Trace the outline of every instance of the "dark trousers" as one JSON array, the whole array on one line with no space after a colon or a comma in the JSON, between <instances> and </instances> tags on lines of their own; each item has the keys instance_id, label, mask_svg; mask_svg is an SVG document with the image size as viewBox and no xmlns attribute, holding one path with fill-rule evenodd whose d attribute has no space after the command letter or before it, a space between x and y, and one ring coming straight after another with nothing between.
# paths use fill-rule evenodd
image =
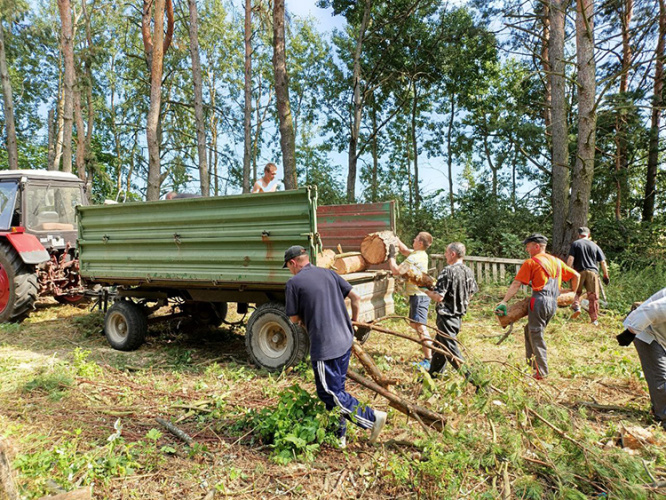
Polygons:
<instances>
[{"instance_id":1,"label":"dark trousers","mask_svg":"<svg viewBox=\"0 0 666 500\"><path fill-rule=\"evenodd\" d=\"M338 437L344 436L346 432L346 419L365 429L369 429L373 427L375 420L375 414L373 409L367 406L361 406L358 400L345 391L346 376L352 348L343 356L329 360L317 361L312 361L318 397L325 403L327 410L331 410L336 406L340 408L342 415L338 432Z\"/></svg>"},{"instance_id":2,"label":"dark trousers","mask_svg":"<svg viewBox=\"0 0 666 500\"><path fill-rule=\"evenodd\" d=\"M435 339L442 344L455 356L461 360L465 360L460 350L458 342L456 340L461 327L461 317L457 316L445 316L438 314L436 320L436 324L438 329L447 335L446 337L438 333ZM439 352L433 351L431 366L429 372L431 376L438 374L443 370L448 360L455 369L460 370L461 363L454 360L450 360L447 356Z\"/></svg>"}]
</instances>

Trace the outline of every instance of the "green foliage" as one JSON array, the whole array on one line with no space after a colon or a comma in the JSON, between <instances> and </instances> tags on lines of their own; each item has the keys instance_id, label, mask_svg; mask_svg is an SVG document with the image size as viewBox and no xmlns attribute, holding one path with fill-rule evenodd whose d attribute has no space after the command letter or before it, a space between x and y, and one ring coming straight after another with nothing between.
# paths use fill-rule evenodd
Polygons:
<instances>
[{"instance_id":1,"label":"green foliage","mask_svg":"<svg viewBox=\"0 0 666 500\"><path fill-rule=\"evenodd\" d=\"M103 332L104 322L104 313L101 311L95 311L85 315L77 316L72 320L79 330L85 337L98 336Z\"/></svg>"},{"instance_id":2,"label":"green foliage","mask_svg":"<svg viewBox=\"0 0 666 500\"><path fill-rule=\"evenodd\" d=\"M51 400L57 401L66 396L68 389L73 385L73 378L63 365L58 364L51 369L47 369L30 380L23 387L23 391L28 392L41 391L46 392Z\"/></svg>"},{"instance_id":3,"label":"green foliage","mask_svg":"<svg viewBox=\"0 0 666 500\"><path fill-rule=\"evenodd\" d=\"M277 463L286 464L294 460L313 460L319 450L321 445L325 443L334 444L333 432L338 424L335 413L327 412L321 402L297 385L293 385L280 393L278 403L275 408L266 408L260 411L251 410L237 423L240 428L252 429L257 436L273 448L273 458Z\"/></svg>"},{"instance_id":4,"label":"green foliage","mask_svg":"<svg viewBox=\"0 0 666 500\"><path fill-rule=\"evenodd\" d=\"M76 375L87 378L95 378L101 375L103 371L101 367L94 362L87 360L91 352L77 347L72 353L74 362L73 363Z\"/></svg>"}]
</instances>

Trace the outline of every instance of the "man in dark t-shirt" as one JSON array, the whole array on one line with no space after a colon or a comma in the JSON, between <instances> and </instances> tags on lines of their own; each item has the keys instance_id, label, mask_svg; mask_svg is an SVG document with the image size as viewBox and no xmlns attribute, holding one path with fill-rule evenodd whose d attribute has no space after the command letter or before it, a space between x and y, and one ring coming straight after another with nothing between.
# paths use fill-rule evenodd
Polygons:
<instances>
[{"instance_id":1,"label":"man in dark t-shirt","mask_svg":"<svg viewBox=\"0 0 666 500\"><path fill-rule=\"evenodd\" d=\"M459 242L454 242L447 246L445 256L448 264L439 275L433 291L424 291L436 304L437 316L436 320L437 328L446 335L438 333L436 340L447 348L454 357L449 356L448 360L454 368L460 370L464 359L458 345L457 336L461 327L461 319L465 314L472 296L479 290L472 271L462 262L466 252L465 245ZM431 376L436 376L444 369L448 357L439 352L434 352L429 372ZM469 378L469 372L465 369L465 376Z\"/></svg>"},{"instance_id":2,"label":"man in dark t-shirt","mask_svg":"<svg viewBox=\"0 0 666 500\"><path fill-rule=\"evenodd\" d=\"M292 246L285 252L284 265L294 276L286 283L286 313L292 322L304 324L310 338L310 353L318 396L325 404L328 410L339 407L342 415L337 435L342 449L346 446L346 419L365 429L371 429L370 442L375 442L386 421L387 413L359 404L358 400L345 391L345 387L353 337L353 329L344 301L346 296L351 300L352 320L357 321L360 303L360 297L350 284L333 271L317 267L311 265L306 250L300 246Z\"/></svg>"},{"instance_id":3,"label":"man in dark t-shirt","mask_svg":"<svg viewBox=\"0 0 666 500\"><path fill-rule=\"evenodd\" d=\"M596 326L598 323L598 301L601 285L599 281L599 263L603 272L603 280L605 284L609 284L609 277L605 255L598 245L590 239L590 230L586 227L581 227L578 229L579 239L572 243L567 260L567 265L574 268L580 275L580 282L572 306L573 313L571 317L574 319L580 315L580 298L584 288L587 292L587 297L589 304L589 313L591 322Z\"/></svg>"}]
</instances>

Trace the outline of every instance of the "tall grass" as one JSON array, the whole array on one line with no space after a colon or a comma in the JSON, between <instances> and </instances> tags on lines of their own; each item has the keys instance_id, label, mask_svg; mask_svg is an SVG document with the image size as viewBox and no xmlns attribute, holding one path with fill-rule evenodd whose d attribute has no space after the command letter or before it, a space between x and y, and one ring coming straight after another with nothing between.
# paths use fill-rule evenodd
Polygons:
<instances>
[{"instance_id":1,"label":"tall grass","mask_svg":"<svg viewBox=\"0 0 666 500\"><path fill-rule=\"evenodd\" d=\"M631 262L626 262L619 264L612 263L609 267L609 271L611 282L606 288L606 292L608 300L608 308L612 309L621 314L625 314L629 312L633 303L637 301L643 301L666 286L666 262L660 260L654 262L647 266L640 266Z\"/></svg>"}]
</instances>

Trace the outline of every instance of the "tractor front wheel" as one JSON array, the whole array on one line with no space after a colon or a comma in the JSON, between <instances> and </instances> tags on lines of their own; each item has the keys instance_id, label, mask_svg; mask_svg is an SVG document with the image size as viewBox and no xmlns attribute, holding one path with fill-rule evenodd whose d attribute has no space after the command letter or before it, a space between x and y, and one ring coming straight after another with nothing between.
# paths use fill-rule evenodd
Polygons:
<instances>
[{"instance_id":1,"label":"tractor front wheel","mask_svg":"<svg viewBox=\"0 0 666 500\"><path fill-rule=\"evenodd\" d=\"M19 322L26 318L34 306L38 293L38 280L37 275L32 267L25 264L14 248L6 242L0 242L0 322Z\"/></svg>"}]
</instances>

